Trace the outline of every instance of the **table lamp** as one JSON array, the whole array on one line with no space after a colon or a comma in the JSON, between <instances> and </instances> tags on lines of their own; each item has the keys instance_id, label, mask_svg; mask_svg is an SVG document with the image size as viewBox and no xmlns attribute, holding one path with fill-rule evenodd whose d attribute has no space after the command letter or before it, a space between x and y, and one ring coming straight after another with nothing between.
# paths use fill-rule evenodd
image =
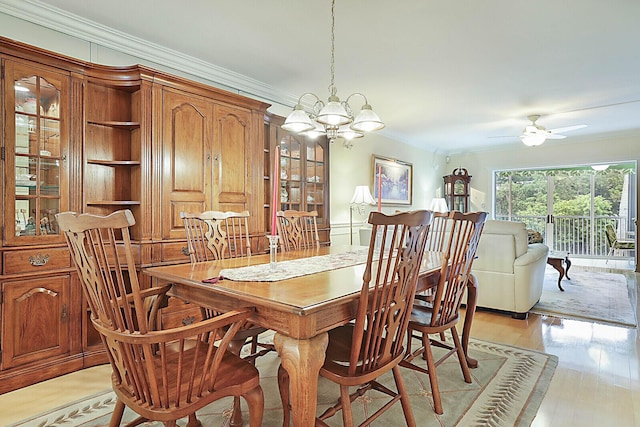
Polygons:
<instances>
[{"instance_id":1,"label":"table lamp","mask_svg":"<svg viewBox=\"0 0 640 427\"><path fill-rule=\"evenodd\" d=\"M353 220L352 221L353 214L353 210L355 207L358 211L359 215L363 215L365 205L375 205L376 201L371 194L368 186L363 185L361 186L356 186L353 196L350 202L350 244L353 245L353 232L352 228Z\"/></svg>"},{"instance_id":2,"label":"table lamp","mask_svg":"<svg viewBox=\"0 0 640 427\"><path fill-rule=\"evenodd\" d=\"M433 198L431 202L430 207L429 209L434 212L448 212L449 210L445 199L443 198Z\"/></svg>"}]
</instances>

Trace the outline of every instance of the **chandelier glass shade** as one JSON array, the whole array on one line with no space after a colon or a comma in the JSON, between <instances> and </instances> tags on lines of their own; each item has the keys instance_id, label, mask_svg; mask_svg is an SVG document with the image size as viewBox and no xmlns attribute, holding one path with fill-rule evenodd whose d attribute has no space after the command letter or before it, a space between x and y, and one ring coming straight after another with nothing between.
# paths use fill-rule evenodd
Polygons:
<instances>
[{"instance_id":1,"label":"chandelier glass shade","mask_svg":"<svg viewBox=\"0 0 640 427\"><path fill-rule=\"evenodd\" d=\"M373 110L366 97L361 93L354 93L348 96L345 101L340 101L335 84L335 16L334 9L336 0L331 1L331 79L329 87L329 96L326 103L313 93L305 93L299 97L298 101L282 126L284 130L313 137L324 135L332 142L339 138L343 138L347 147L352 145L347 141L364 136L364 133L382 129L385 125ZM355 95L363 98L364 102L358 113L354 114L350 101ZM303 97L312 97L311 112L307 112L302 103Z\"/></svg>"}]
</instances>

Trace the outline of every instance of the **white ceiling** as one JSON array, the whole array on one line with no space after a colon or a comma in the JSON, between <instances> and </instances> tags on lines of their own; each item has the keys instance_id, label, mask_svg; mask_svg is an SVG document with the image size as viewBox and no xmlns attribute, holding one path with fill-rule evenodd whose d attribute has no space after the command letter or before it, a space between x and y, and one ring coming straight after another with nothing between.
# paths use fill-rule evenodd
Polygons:
<instances>
[{"instance_id":1,"label":"white ceiling","mask_svg":"<svg viewBox=\"0 0 640 427\"><path fill-rule=\"evenodd\" d=\"M335 80L341 100L354 92L363 92L387 126L382 132L396 140L444 153L483 149L489 146L521 144L519 136L530 114L541 114L538 124L550 129L580 124L589 126L569 133L566 140L549 140L544 144L557 144L591 135L640 129L640 0L544 0L534 1L512 0L337 0L335 8ZM229 70L273 88L279 101L291 106L300 94L312 91L326 100L330 75L330 0L111 0L105 1L43 0L47 4L95 22Z\"/></svg>"}]
</instances>

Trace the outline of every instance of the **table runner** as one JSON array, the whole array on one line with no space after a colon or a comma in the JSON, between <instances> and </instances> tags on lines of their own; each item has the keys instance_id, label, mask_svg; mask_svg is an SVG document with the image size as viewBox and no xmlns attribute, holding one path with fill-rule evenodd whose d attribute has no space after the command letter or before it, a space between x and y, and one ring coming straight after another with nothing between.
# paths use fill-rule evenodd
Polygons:
<instances>
[{"instance_id":1,"label":"table runner","mask_svg":"<svg viewBox=\"0 0 640 427\"><path fill-rule=\"evenodd\" d=\"M363 264L367 262L368 248L365 248L348 252L331 254L277 262L273 269L269 263L237 268L226 269L220 270L220 276L226 279L237 281L257 281L268 282L284 280L306 275L352 266L358 264Z\"/></svg>"}]
</instances>

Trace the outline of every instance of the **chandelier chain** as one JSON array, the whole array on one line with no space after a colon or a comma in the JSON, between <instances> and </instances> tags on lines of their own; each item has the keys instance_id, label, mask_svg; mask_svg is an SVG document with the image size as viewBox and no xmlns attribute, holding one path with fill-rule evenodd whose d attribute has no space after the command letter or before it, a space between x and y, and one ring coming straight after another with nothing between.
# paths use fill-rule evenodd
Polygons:
<instances>
[{"instance_id":1,"label":"chandelier chain","mask_svg":"<svg viewBox=\"0 0 640 427\"><path fill-rule=\"evenodd\" d=\"M329 93L333 96L335 96L337 92L337 89L335 85L335 15L334 11L335 5L335 0L332 0L331 9L331 48L330 71L330 78Z\"/></svg>"}]
</instances>

